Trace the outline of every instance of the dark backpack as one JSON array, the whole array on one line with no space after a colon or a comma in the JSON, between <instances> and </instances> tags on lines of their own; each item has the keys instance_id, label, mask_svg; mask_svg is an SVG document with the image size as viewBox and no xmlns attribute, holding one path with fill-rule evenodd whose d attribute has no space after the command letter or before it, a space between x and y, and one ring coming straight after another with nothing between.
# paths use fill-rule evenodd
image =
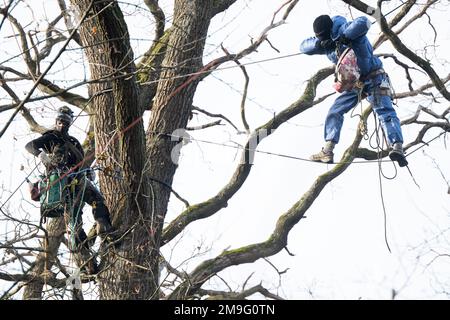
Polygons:
<instances>
[{"instance_id":1,"label":"dark backpack","mask_svg":"<svg viewBox=\"0 0 450 320\"><path fill-rule=\"evenodd\" d=\"M41 217L59 217L63 216L65 211L70 205L70 200L68 186L68 180L66 176L63 176L59 170L54 170L49 172L46 176L41 176L41 180L39 182L40 205Z\"/></svg>"}]
</instances>

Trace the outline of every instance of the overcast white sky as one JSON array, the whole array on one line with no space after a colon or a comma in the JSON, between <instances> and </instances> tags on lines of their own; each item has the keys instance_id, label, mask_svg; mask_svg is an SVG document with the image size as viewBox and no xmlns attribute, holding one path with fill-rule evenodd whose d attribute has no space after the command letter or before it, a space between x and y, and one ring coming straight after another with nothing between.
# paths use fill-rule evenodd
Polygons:
<instances>
[{"instance_id":1,"label":"overcast white sky","mask_svg":"<svg viewBox=\"0 0 450 320\"><path fill-rule=\"evenodd\" d=\"M410 168L421 189L416 186L406 169L398 169L394 180L381 179L387 215L387 234L392 253L388 252L384 239L384 223L377 163L355 164L325 188L302 220L290 233L287 246L295 256L289 256L285 250L268 260L281 271L290 269L279 278L274 268L262 259L254 264L230 268L220 274L234 290L254 271L251 284L262 282L266 287L288 299L318 298L329 299L390 299L392 289L400 290L398 299L447 299L450 282L450 259L444 257L427 266L437 254L449 252L448 234L450 206L446 182L430 157L437 159L447 182L450 176L449 154L443 137L409 157ZM267 239L273 230L278 217L291 207L313 183L315 178L332 166L283 158L258 153L250 177L224 210L212 217L188 226L180 241L174 240L162 250L173 265L189 271L200 261L218 254L227 248L235 248ZM246 107L248 121L252 129L258 127L298 98L304 88L306 80L318 69L330 65L326 57L301 55L246 66L251 82ZM203 201L216 194L231 178L240 156L237 150L194 141L183 148L179 169L175 177L174 189L192 204ZM237 52L248 45L251 37L256 38L269 23L273 13L284 1L254 1L240 1L214 20L210 28L211 37L207 41L205 63L223 54L219 47L221 43L231 52ZM265 44L242 63L297 53L301 40L312 35L312 21L320 14L341 14L351 19L346 5L339 1L306 1L301 1L291 13L286 24L270 32L269 39L280 54ZM305 158L321 149L323 142L323 123L334 96L284 125L258 146L259 150ZM223 113L242 129L239 109L244 83L242 72L237 68L216 72L200 84L194 104L213 113ZM17 186L24 176L19 166L24 165L27 172L32 169L30 159L23 147L33 136L18 117L0 143L0 180L5 191L0 194L2 203ZM450 50L447 11L433 11L432 17L438 33L437 48L427 52L440 76L446 76L449 65L442 65ZM127 16L136 58L146 50L153 36L146 17ZM414 31L406 32L401 37L410 48L420 50L432 42L433 32L423 17L414 26ZM225 126L194 132L192 137L219 143L244 142L247 136L235 134L232 128ZM419 103L440 111L440 105L430 105L427 98L419 97L412 100L399 100L396 109L401 120L414 113ZM348 114L335 153L337 161L354 136L357 120ZM388 61L383 60L398 92L408 90L402 69ZM50 125L59 102L53 100L34 105L35 111L44 107L44 117L36 119ZM10 202L9 209L21 216L20 206L30 206L20 201L27 191L25 185ZM184 204L173 198L169 204L168 222L181 212ZM71 131L81 140L86 125L81 118ZM332 92L331 78L323 82L318 91L318 96ZM51 71L74 67L66 55ZM394 176L393 164L385 163L381 166L387 176ZM211 120L201 115L195 116L191 125L207 123ZM1 31L1 48L6 42L9 26L5 25ZM375 23L367 36L373 41L380 30ZM415 72L415 87L425 83L426 78ZM414 137L415 130L403 129L406 142ZM376 53L393 52L386 43ZM51 17L51 4L57 1L46 1L45 9ZM84 220L92 221L90 209L85 209ZM196 251L205 253L183 264ZM2 113L0 123L1 128L10 114ZM369 133L373 133L374 125L372 117L369 123ZM220 280L214 279L210 284L224 286ZM433 131L426 139L434 138L439 132ZM72 59L77 60L80 52L73 52ZM6 231L7 225L3 222L0 231ZM354 17L363 15L352 9ZM171 1L160 1L164 7ZM84 75L75 73L78 81ZM13 51L9 49L0 49L3 53ZM64 73L54 77L60 80ZM374 6L376 1L366 1ZM400 59L411 64L405 57Z\"/></svg>"}]
</instances>

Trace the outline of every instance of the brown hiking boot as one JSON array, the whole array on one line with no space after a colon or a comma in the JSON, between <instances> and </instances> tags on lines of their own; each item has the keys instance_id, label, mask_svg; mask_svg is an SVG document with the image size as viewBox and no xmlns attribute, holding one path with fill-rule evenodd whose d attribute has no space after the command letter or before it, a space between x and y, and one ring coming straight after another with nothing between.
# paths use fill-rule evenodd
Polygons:
<instances>
[{"instance_id":1,"label":"brown hiking boot","mask_svg":"<svg viewBox=\"0 0 450 320\"><path fill-rule=\"evenodd\" d=\"M333 163L333 157L334 155L332 151L327 152L326 153L322 147L322 149L319 153L311 155L310 160L311 160L315 162L332 163Z\"/></svg>"}]
</instances>

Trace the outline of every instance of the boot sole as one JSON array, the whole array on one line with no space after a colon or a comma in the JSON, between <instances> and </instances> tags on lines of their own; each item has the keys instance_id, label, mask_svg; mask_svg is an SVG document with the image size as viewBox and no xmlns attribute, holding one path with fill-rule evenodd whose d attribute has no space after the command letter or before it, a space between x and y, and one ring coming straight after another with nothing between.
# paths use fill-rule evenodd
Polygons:
<instances>
[{"instance_id":1,"label":"boot sole","mask_svg":"<svg viewBox=\"0 0 450 320\"><path fill-rule=\"evenodd\" d=\"M390 152L389 157L392 161L396 161L399 165L400 167L404 167L408 165L408 161L406 160L405 156L402 155L398 153L391 153Z\"/></svg>"},{"instance_id":2,"label":"boot sole","mask_svg":"<svg viewBox=\"0 0 450 320\"><path fill-rule=\"evenodd\" d=\"M324 163L329 164L333 164L333 159L331 159L327 161L326 161L319 159L310 159L311 161L316 162Z\"/></svg>"}]
</instances>

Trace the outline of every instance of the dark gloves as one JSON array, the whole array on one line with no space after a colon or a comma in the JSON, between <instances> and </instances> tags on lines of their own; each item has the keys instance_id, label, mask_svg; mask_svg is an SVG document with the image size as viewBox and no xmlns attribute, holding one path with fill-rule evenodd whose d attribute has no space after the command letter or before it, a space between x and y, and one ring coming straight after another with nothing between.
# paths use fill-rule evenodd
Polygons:
<instances>
[{"instance_id":1,"label":"dark gloves","mask_svg":"<svg viewBox=\"0 0 450 320\"><path fill-rule=\"evenodd\" d=\"M346 35L341 35L338 39L337 41L342 44L348 46L351 44L351 40L348 38L344 36Z\"/></svg>"},{"instance_id":2,"label":"dark gloves","mask_svg":"<svg viewBox=\"0 0 450 320\"><path fill-rule=\"evenodd\" d=\"M86 172L86 176L90 181L94 181L96 178L96 174L94 169L90 168L88 168Z\"/></svg>"},{"instance_id":3,"label":"dark gloves","mask_svg":"<svg viewBox=\"0 0 450 320\"><path fill-rule=\"evenodd\" d=\"M336 48L336 44L333 40L329 39L325 40L319 41L316 42L316 47L317 49L321 49L329 51L329 50L333 50Z\"/></svg>"}]
</instances>

